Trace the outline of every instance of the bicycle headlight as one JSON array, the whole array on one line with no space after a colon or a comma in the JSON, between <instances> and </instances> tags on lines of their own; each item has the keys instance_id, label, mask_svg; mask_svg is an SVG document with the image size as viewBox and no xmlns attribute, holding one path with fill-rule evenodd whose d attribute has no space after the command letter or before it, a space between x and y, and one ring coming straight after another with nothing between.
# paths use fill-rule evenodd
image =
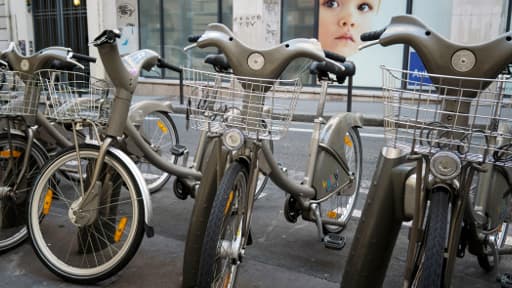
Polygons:
<instances>
[{"instance_id":1,"label":"bicycle headlight","mask_svg":"<svg viewBox=\"0 0 512 288\"><path fill-rule=\"evenodd\" d=\"M430 164L431 171L434 176L440 179L445 180L449 180L453 179L459 175L461 170L461 162L459 158L454 154L446 151L441 151L443 152L439 152L432 157Z\"/></svg>"},{"instance_id":2,"label":"bicycle headlight","mask_svg":"<svg viewBox=\"0 0 512 288\"><path fill-rule=\"evenodd\" d=\"M230 150L237 150L241 148L244 142L244 136L240 130L236 129L232 128L234 129L229 129L225 131L222 138L223 140L224 145Z\"/></svg>"}]
</instances>

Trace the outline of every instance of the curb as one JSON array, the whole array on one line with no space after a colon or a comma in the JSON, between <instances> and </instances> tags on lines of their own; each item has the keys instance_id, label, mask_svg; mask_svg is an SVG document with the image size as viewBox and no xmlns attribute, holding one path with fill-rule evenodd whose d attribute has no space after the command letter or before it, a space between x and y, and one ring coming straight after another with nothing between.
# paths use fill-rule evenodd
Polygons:
<instances>
[{"instance_id":1,"label":"curb","mask_svg":"<svg viewBox=\"0 0 512 288\"><path fill-rule=\"evenodd\" d=\"M371 117L364 117L363 115L363 124L364 126L373 127L383 127L384 122L383 118ZM312 123L314 120L316 116L311 114L294 114L292 117L292 121L301 122L307 122ZM180 114L185 114L186 112L186 107L181 105L177 105L172 108L175 113ZM330 115L326 115L322 117L327 120L332 116Z\"/></svg>"}]
</instances>

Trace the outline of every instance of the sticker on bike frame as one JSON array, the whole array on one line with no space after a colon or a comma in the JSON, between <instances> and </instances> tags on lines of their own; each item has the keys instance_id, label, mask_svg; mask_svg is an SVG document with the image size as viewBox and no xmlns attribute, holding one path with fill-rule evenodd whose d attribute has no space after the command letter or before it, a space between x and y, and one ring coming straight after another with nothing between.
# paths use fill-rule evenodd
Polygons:
<instances>
[{"instance_id":1,"label":"sticker on bike frame","mask_svg":"<svg viewBox=\"0 0 512 288\"><path fill-rule=\"evenodd\" d=\"M352 147L353 145L353 143L349 136L350 135L345 135L344 140L345 144L349 147Z\"/></svg>"},{"instance_id":2,"label":"sticker on bike frame","mask_svg":"<svg viewBox=\"0 0 512 288\"><path fill-rule=\"evenodd\" d=\"M337 214L336 210L331 210L327 212L327 217L331 219L336 219L338 216L338 212Z\"/></svg>"},{"instance_id":3,"label":"sticker on bike frame","mask_svg":"<svg viewBox=\"0 0 512 288\"><path fill-rule=\"evenodd\" d=\"M114 236L114 240L116 243L120 241L126 227L126 226L128 219L127 217L122 217L119 222Z\"/></svg>"},{"instance_id":4,"label":"sticker on bike frame","mask_svg":"<svg viewBox=\"0 0 512 288\"><path fill-rule=\"evenodd\" d=\"M224 215L226 215L229 210L229 209L231 205L231 203L234 197L234 191L231 191L228 197L228 200L225 207L224 211Z\"/></svg>"},{"instance_id":5,"label":"sticker on bike frame","mask_svg":"<svg viewBox=\"0 0 512 288\"><path fill-rule=\"evenodd\" d=\"M157 123L157 125L164 134L166 134L168 131L168 129L161 120L158 120Z\"/></svg>"},{"instance_id":6,"label":"sticker on bike frame","mask_svg":"<svg viewBox=\"0 0 512 288\"><path fill-rule=\"evenodd\" d=\"M53 197L53 193L52 189L48 189L46 194L44 203L43 208L43 213L44 215L48 215L52 202Z\"/></svg>"},{"instance_id":7,"label":"sticker on bike frame","mask_svg":"<svg viewBox=\"0 0 512 288\"><path fill-rule=\"evenodd\" d=\"M13 150L15 151L7 150L4 150L0 151L0 158L19 158L21 156L22 152L21 151Z\"/></svg>"}]
</instances>

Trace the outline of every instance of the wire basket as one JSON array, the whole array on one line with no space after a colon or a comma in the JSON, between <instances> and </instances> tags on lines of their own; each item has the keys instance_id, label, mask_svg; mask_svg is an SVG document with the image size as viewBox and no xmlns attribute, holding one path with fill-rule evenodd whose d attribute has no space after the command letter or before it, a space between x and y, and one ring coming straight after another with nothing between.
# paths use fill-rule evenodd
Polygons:
<instances>
[{"instance_id":1,"label":"wire basket","mask_svg":"<svg viewBox=\"0 0 512 288\"><path fill-rule=\"evenodd\" d=\"M219 133L223 133L226 129L237 128L247 137L253 139L268 139L277 140L286 134L295 109L298 95L302 87L300 79L288 80L275 80L241 77L230 74L223 74L184 68L183 72L185 76L184 93L188 95L187 112L192 127L196 129Z\"/></svg>"},{"instance_id":2,"label":"wire basket","mask_svg":"<svg viewBox=\"0 0 512 288\"><path fill-rule=\"evenodd\" d=\"M384 119L385 125L385 136L387 145L404 150L410 153L432 154L442 150L447 150L455 153L464 161L483 163L488 162L506 166L512 166L512 101L511 97L512 81L504 79L488 79L453 77L392 69L382 66L385 103Z\"/></svg>"},{"instance_id":3,"label":"wire basket","mask_svg":"<svg viewBox=\"0 0 512 288\"><path fill-rule=\"evenodd\" d=\"M35 116L37 112L39 100L39 83L30 75L25 73L14 71L4 70L0 70L0 116Z\"/></svg>"},{"instance_id":4,"label":"wire basket","mask_svg":"<svg viewBox=\"0 0 512 288\"><path fill-rule=\"evenodd\" d=\"M60 122L64 122L86 120L101 124L107 123L110 116L112 101L114 94L112 85L107 81L95 78L83 73L67 71L51 70L40 70L35 74L41 84L41 94L46 96L46 104L45 115L50 119Z\"/></svg>"}]
</instances>

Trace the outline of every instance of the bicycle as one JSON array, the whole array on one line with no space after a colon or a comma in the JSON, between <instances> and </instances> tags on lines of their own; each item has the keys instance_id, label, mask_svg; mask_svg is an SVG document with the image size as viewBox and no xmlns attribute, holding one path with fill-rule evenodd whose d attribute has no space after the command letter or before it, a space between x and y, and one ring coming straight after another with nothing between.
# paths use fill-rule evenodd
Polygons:
<instances>
[{"instance_id":1,"label":"bicycle","mask_svg":"<svg viewBox=\"0 0 512 288\"><path fill-rule=\"evenodd\" d=\"M335 248L342 242L338 234L347 223L359 188L362 162L361 145L357 128L361 126L360 114L342 113L326 121L322 117L328 82L328 73L333 73L340 82L354 71L354 66L345 61L344 57L323 51L315 39L295 39L266 50L255 50L241 43L227 27L221 24L210 24L204 34L196 38L197 42L186 49L196 46L200 48L216 46L225 56L234 74L228 75L190 69L184 85L189 97L187 113L193 127L207 132L207 150L202 177L194 205L186 241L183 269L183 287L207 287L218 281L226 287L234 286L238 266L243 257L246 246L251 243L250 225L258 174L260 170L289 195L286 201L287 219L294 223L300 216L317 224L319 238ZM292 80L278 79L290 62L299 57L304 57L318 62L313 67L323 81L321 97L310 148L310 157L304 184L298 184L289 179L276 162L266 139L277 140L286 133L301 85L298 79ZM342 198L352 199L345 207L327 207L326 201L333 198L335 202ZM351 166L346 162L345 146L351 146L354 158ZM209 94L216 94L215 102L210 105L201 105ZM217 265L226 265L221 272Z\"/></svg>"},{"instance_id":2,"label":"bicycle","mask_svg":"<svg viewBox=\"0 0 512 288\"><path fill-rule=\"evenodd\" d=\"M0 242L0 252L15 247L26 239L28 235L25 216L27 195L32 183L42 167L59 147L68 147L72 145L69 132L63 125L56 125L47 119L44 112L38 109L40 88L32 76L36 70L47 69L51 67L62 70L71 70L75 67L84 67L75 60L94 62L95 58L75 53L64 47L49 47L27 57L20 54L13 42L8 48L0 53L4 69L1 73L2 101L2 125L4 129L0 134L0 152L2 159L3 175L1 187L2 195L2 230ZM156 123L162 131L167 131L162 134L178 141L175 125L166 113L172 110L168 104L161 104L154 101L143 101L132 106L130 114L132 123L138 126L139 133L145 136L150 129L144 129L148 123L155 123L151 119L154 115L159 118ZM152 181L146 175L157 175L153 172L144 174L150 189L154 190L163 186L170 176L165 173ZM164 145L158 146L162 139L144 137L152 144L152 149L161 154ZM30 95L29 101L23 101L23 91L27 86L25 82L29 83L35 95ZM138 157L137 162L139 166L144 164L142 157ZM83 142L86 135L80 134L78 141ZM51 105L51 99L43 99L47 105ZM168 139L164 139L169 143L174 143ZM57 72L51 76L57 76Z\"/></svg>"},{"instance_id":3,"label":"bicycle","mask_svg":"<svg viewBox=\"0 0 512 288\"><path fill-rule=\"evenodd\" d=\"M151 50L140 50L121 57L116 42L120 35L118 31L104 30L92 43L98 50L106 71L112 82L115 93L106 93L113 88L97 86L89 79L77 86L71 81L42 81L49 94L58 98L65 104L68 97L74 106L81 86L90 89L85 95L92 107L97 107L97 114L89 110L73 109L55 110L67 113L56 116L56 120L69 122L75 138L80 129L88 125L98 143L80 143L75 141L73 146L59 152L43 168L34 186L29 202L28 226L33 248L41 262L54 274L65 280L76 283L94 283L105 279L119 272L135 254L145 233L149 238L154 235L151 219L152 212L150 196L143 178L132 159L118 147L135 147L146 159L159 168L174 175L199 179L202 174L198 171L182 167L158 155L139 132L129 117L131 100L142 68L148 70L155 66L166 68L172 67ZM94 95L109 96L99 101L112 104L101 106ZM69 166L77 167L72 170L77 176L69 175ZM63 79L73 79L69 73ZM75 110L78 114L66 114ZM109 109L104 111L101 107Z\"/></svg>"},{"instance_id":4,"label":"bicycle","mask_svg":"<svg viewBox=\"0 0 512 288\"><path fill-rule=\"evenodd\" d=\"M505 86L511 82L497 77L512 58L511 34L507 33L487 42L476 45L465 45L449 42L414 16L395 16L386 28L361 35L362 41L372 41L362 48L377 44L383 45L406 44L414 48L423 61L428 73L419 73L383 67L383 88L385 100L385 127L386 147L382 148L367 199L343 274L341 287L378 287L382 285L393 249L403 221L411 221L403 287L449 287L456 259L465 255L466 250L477 256L479 265L488 272L498 264L498 255L511 253L502 248L510 220L510 176L511 110L510 99L505 97Z\"/></svg>"}]
</instances>

